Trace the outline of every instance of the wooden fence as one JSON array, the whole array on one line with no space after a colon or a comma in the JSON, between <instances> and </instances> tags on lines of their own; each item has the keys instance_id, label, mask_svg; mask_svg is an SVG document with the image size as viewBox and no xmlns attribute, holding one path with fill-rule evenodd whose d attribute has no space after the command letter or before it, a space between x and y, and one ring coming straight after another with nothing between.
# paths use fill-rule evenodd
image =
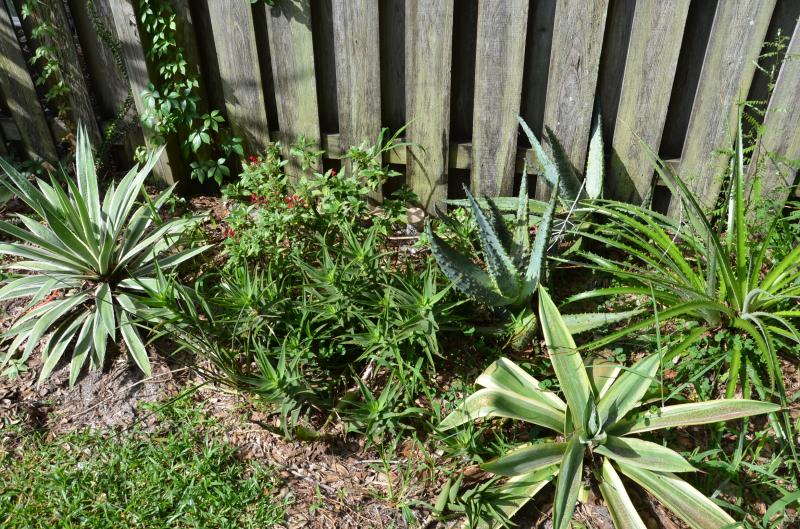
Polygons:
<instances>
[{"instance_id":1,"label":"wooden fence","mask_svg":"<svg viewBox=\"0 0 800 529\"><path fill-rule=\"evenodd\" d=\"M414 145L395 153L390 162L405 166L405 179L427 208L459 193L462 182L483 195L511 195L528 151L515 119L520 114L538 135L546 125L552 129L580 173L585 165L590 127L602 108L608 163L606 195L633 201L641 200L653 183L653 171L638 141L646 141L685 176L707 205L713 204L720 191L727 159L714 151L730 147L738 99L769 99L762 147L779 154L769 158L763 179L765 190L780 190L797 176L790 161L800 157L800 60L785 60L772 87L756 65L764 43L788 35L788 56L800 54L799 1L787 0L276 0L274 6L248 0L169 0L176 11L189 66L198 70L210 106L220 108L249 153L264 149L270 141L303 134L326 150L328 159L339 159L347 146L374 139L383 125L395 130L410 121L405 137ZM101 125L113 117L132 87L136 112L143 113L142 93L151 79L137 21L138 0L93 0L94 9L120 41L129 79L121 76L113 55L98 37L84 0L38 0L57 15L55 22L68 37L56 43L73 84L70 105L73 120L86 122L94 140L99 142ZM11 0L0 0L0 94L0 154L9 146L30 157L54 161L60 124L41 104L17 22ZM186 163L176 149L170 150L155 171L168 181L185 172ZM125 137L126 153L151 136L138 126ZM670 197L661 189L657 195L663 208ZM540 183L535 194L544 198L548 190Z\"/></svg>"}]
</instances>

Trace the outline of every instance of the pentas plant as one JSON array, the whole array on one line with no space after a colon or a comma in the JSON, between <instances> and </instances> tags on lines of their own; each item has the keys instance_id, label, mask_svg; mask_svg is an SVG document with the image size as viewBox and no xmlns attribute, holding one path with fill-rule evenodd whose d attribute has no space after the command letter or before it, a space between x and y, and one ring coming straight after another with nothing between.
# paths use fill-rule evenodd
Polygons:
<instances>
[{"instance_id":1,"label":"pentas plant","mask_svg":"<svg viewBox=\"0 0 800 529\"><path fill-rule=\"evenodd\" d=\"M658 443L636 438L636 434L667 428L713 423L780 410L775 404L750 400L722 400L644 408L642 402L660 366L660 355L654 354L643 358L628 369L609 368L587 370L566 324L546 291L540 287L539 315L548 354L566 402L553 392L544 390L538 381L508 359L501 359L491 365L476 381L481 388L441 422L440 429L446 430L479 418L499 417L521 420L554 431L553 435L536 440L483 465L484 470L510 478L505 486L510 498L499 509L509 518L557 475L552 526L556 529L565 529L569 526L584 479L584 467L590 468L617 528L647 528L627 492L620 473L645 489L693 529L716 529L735 526L735 520L699 491L675 474L697 470L678 453Z\"/></svg>"}]
</instances>

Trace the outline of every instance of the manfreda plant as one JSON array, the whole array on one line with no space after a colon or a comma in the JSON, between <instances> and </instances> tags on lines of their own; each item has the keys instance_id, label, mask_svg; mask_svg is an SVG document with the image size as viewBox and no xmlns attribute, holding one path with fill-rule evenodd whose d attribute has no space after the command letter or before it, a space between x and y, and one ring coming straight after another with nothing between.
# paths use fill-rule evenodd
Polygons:
<instances>
[{"instance_id":1,"label":"manfreda plant","mask_svg":"<svg viewBox=\"0 0 800 529\"><path fill-rule=\"evenodd\" d=\"M174 188L169 188L153 201L144 193L143 184L161 152L152 155L143 167L134 167L116 185L112 183L102 199L99 194L95 163L86 131L80 126L77 137L76 166L77 183L64 174L67 192L54 176L49 183L37 178L34 184L0 158L0 167L7 177L0 182L28 206L40 219L17 213L21 225L0 221L0 230L18 241L0 244L0 254L19 258L5 266L21 276L7 282L0 290L0 300L29 297L24 313L3 333L2 342L8 342L0 362L2 366L11 361L25 363L41 340L47 337L42 350L43 365L39 381L47 378L71 344L70 383L74 383L87 360L94 369L103 366L109 339L115 340L119 330L132 358L145 374L151 374L146 349L137 329L139 316L147 312L139 299L155 281L155 272L172 268L204 251L206 246L173 251L183 232L198 220L184 217L162 223L157 211L167 200ZM136 199L142 193L145 202L136 208ZM15 358L24 343L21 358Z\"/></svg>"},{"instance_id":2,"label":"manfreda plant","mask_svg":"<svg viewBox=\"0 0 800 529\"><path fill-rule=\"evenodd\" d=\"M626 489L621 474L641 486L693 529L717 529L738 526L733 518L676 474L697 470L677 452L657 443L638 438L636 434L667 428L705 424L778 411L780 406L772 403L741 399L727 399L675 405L644 406L642 401L655 378L660 366L660 354L653 354L640 360L628 369L615 368L587 369L565 322L546 291L539 286L539 315L549 358L566 402L553 392L543 389L539 382L505 357L492 364L475 382L482 388L470 396L440 424L440 430L447 430L476 419L498 417L520 420L554 431L553 435L518 448L481 466L487 471L509 478L505 486L509 496L500 509L509 518L556 476L552 526L556 529L565 529L569 526L586 474L583 469L589 468L617 528L646 528Z\"/></svg>"}]
</instances>

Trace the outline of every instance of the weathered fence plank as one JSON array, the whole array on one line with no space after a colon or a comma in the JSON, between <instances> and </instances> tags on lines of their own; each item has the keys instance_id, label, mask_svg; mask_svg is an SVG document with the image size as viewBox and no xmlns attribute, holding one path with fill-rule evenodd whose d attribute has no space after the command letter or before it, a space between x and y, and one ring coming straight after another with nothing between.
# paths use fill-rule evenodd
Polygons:
<instances>
[{"instance_id":1,"label":"weathered fence plank","mask_svg":"<svg viewBox=\"0 0 800 529\"><path fill-rule=\"evenodd\" d=\"M379 23L379 4L371 0L333 0L333 21L337 86L338 113L340 140L344 148L354 145L358 145L365 141L373 142L379 133L381 126ZM380 200L382 196L379 189L372 198Z\"/></svg>"},{"instance_id":2,"label":"weathered fence plank","mask_svg":"<svg viewBox=\"0 0 800 529\"><path fill-rule=\"evenodd\" d=\"M207 1L211 31L217 57L216 61L221 82L222 93L224 97L227 119L233 133L242 138L245 150L249 152L258 152L264 150L269 140L269 127L256 43L252 9L249 2L224 0Z\"/></svg>"},{"instance_id":3,"label":"weathered fence plank","mask_svg":"<svg viewBox=\"0 0 800 529\"><path fill-rule=\"evenodd\" d=\"M735 2L719 1L715 15L694 102L678 170L703 205L710 208L714 205L721 186L721 176L727 165L727 157L715 154L715 150L730 147L737 113L736 105L738 99L746 97L755 69L755 62L759 55L776 0L740 0ZM677 215L680 209L680 201L673 197L670 207L671 214Z\"/></svg>"},{"instance_id":4,"label":"weathered fence plank","mask_svg":"<svg viewBox=\"0 0 800 529\"><path fill-rule=\"evenodd\" d=\"M672 89L672 84L689 7L689 0L639 0L636 5L625 65L620 98L615 120L610 169L607 184L614 199L639 203L648 192L653 182L653 167L640 142L644 142L658 152Z\"/></svg>"},{"instance_id":5,"label":"weathered fence plank","mask_svg":"<svg viewBox=\"0 0 800 529\"><path fill-rule=\"evenodd\" d=\"M36 46L44 46L52 49L57 58L61 76L68 89L62 100L65 107L59 115L72 131L77 130L77 123L83 124L93 145L98 147L101 139L100 132L73 38L67 13L61 0L39 0L30 17L30 28L43 24L52 30L40 34L35 38L28 32L29 36ZM15 0L19 12L22 1Z\"/></svg>"},{"instance_id":6,"label":"weathered fence plank","mask_svg":"<svg viewBox=\"0 0 800 529\"><path fill-rule=\"evenodd\" d=\"M407 183L420 199L422 207L431 212L437 205L442 207L447 195L447 179L451 70L451 44L453 21L453 0L408 0L406 4L405 20L406 30L405 48L406 58L406 106L407 118L410 122L406 138L416 146L407 148Z\"/></svg>"},{"instance_id":7,"label":"weathered fence plank","mask_svg":"<svg viewBox=\"0 0 800 529\"><path fill-rule=\"evenodd\" d=\"M297 136L302 135L308 140L318 145L320 141L320 131L311 24L311 10L309 0L300 0L296 2L279 2L274 6L265 6L275 88L278 118L281 138L287 147ZM293 162L286 166L290 174L298 174L300 170Z\"/></svg>"},{"instance_id":8,"label":"weathered fence plank","mask_svg":"<svg viewBox=\"0 0 800 529\"><path fill-rule=\"evenodd\" d=\"M513 194L515 156L517 149L517 117L520 112L523 72L520 66L524 61L528 0L484 0L479 3L477 30L477 56L475 70L475 98L473 124L471 190L483 196L505 196Z\"/></svg>"},{"instance_id":9,"label":"weathered fence plank","mask_svg":"<svg viewBox=\"0 0 800 529\"><path fill-rule=\"evenodd\" d=\"M755 161L747 168L750 181L758 174L761 178L762 196L781 201L785 201L797 174L797 168L788 162L800 159L800 105L797 98L800 93L800 24L798 24L793 33L768 106L764 122L764 131L757 152L762 153L760 165Z\"/></svg>"},{"instance_id":10,"label":"weathered fence plank","mask_svg":"<svg viewBox=\"0 0 800 529\"><path fill-rule=\"evenodd\" d=\"M56 161L58 157L52 135L42 107L40 103L12 24L10 14L4 6L0 6L0 72L4 72L0 79L0 90L20 132L23 145L28 156L33 159L43 159L50 162Z\"/></svg>"},{"instance_id":11,"label":"weathered fence plank","mask_svg":"<svg viewBox=\"0 0 800 529\"><path fill-rule=\"evenodd\" d=\"M592 119L593 106L608 5L608 0L596 0L588 3L582 0L559 0L556 7L552 40L544 118L544 125L551 128L563 146L573 166L582 173L584 168ZM549 189L544 182L538 181L536 194L539 199L549 197Z\"/></svg>"},{"instance_id":12,"label":"weathered fence plank","mask_svg":"<svg viewBox=\"0 0 800 529\"><path fill-rule=\"evenodd\" d=\"M107 2L107 8L113 17L114 25L126 65L137 112L140 116L144 115L145 107L141 94L147 87L150 81L143 47L137 23L133 0L94 0L96 4ZM168 148L155 165L153 171L154 176L168 183L176 182L185 164L178 153L173 149ZM149 147L153 147L151 140L152 135L145 127L144 134Z\"/></svg>"},{"instance_id":13,"label":"weathered fence plank","mask_svg":"<svg viewBox=\"0 0 800 529\"><path fill-rule=\"evenodd\" d=\"M87 66L91 80L92 93L99 108L100 121L111 121L122 111L127 99L130 86L123 71L124 63L118 60L111 48L115 43L106 43L101 34L110 39L115 35L113 17L108 10L108 4L104 2L91 2L91 8L87 0L70 0L69 5L76 27L81 46L81 50ZM126 157L132 158L137 146L142 144L144 140L135 110L132 106L124 115L120 114L121 121L116 124L125 127L123 143ZM117 138L107 138L113 142ZM119 59L122 59L120 50Z\"/></svg>"}]
</instances>

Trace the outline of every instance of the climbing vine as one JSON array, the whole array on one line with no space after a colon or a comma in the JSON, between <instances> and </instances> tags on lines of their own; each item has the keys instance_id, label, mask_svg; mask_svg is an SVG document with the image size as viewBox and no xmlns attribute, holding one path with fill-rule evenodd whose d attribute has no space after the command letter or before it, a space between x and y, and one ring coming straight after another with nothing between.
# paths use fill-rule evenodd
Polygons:
<instances>
[{"instance_id":1,"label":"climbing vine","mask_svg":"<svg viewBox=\"0 0 800 529\"><path fill-rule=\"evenodd\" d=\"M35 85L46 87L44 95L45 102L49 104L59 118L66 121L69 115L70 106L67 97L71 90L55 44L65 37L51 21L56 15L49 4L40 0L25 0L20 7L20 14L23 19L31 23L30 36L36 45L29 60L30 64L37 67L39 72L35 80Z\"/></svg>"},{"instance_id":2,"label":"climbing vine","mask_svg":"<svg viewBox=\"0 0 800 529\"><path fill-rule=\"evenodd\" d=\"M199 79L191 72L178 38L176 13L168 2L153 0L139 0L139 15L142 28L149 40L146 50L147 58L158 78L158 85L151 83L142 95L145 105L145 112L141 118L144 125L153 132L155 142L163 145L171 134L179 139L183 156L191 162L191 175L200 181L213 180L220 184L229 174L228 161L233 155L244 156L240 139L230 135L225 126L225 120L218 109L201 114L198 109L199 97Z\"/></svg>"}]
</instances>

